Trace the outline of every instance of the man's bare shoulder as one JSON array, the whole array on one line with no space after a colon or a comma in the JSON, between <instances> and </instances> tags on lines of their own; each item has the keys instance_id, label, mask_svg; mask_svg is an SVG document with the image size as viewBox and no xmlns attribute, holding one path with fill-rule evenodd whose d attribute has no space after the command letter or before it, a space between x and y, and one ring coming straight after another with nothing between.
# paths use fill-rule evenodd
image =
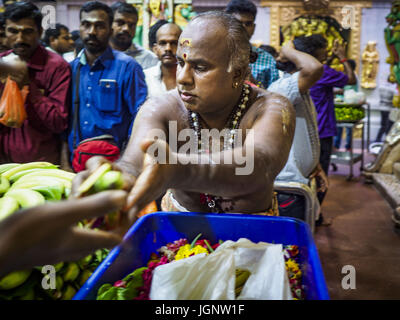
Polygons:
<instances>
[{"instance_id":1,"label":"man's bare shoulder","mask_svg":"<svg viewBox=\"0 0 400 320\"><path fill-rule=\"evenodd\" d=\"M250 122L253 122L258 118L269 113L269 112L280 111L284 109L291 113L295 113L292 103L285 97L277 93L271 92L263 89L257 88L252 88L253 93L252 94L251 105L248 111L247 117L249 118Z\"/></svg>"},{"instance_id":2,"label":"man's bare shoulder","mask_svg":"<svg viewBox=\"0 0 400 320\"><path fill-rule=\"evenodd\" d=\"M181 119L185 112L185 108L176 90L172 90L165 93L155 96L148 98L141 108L141 112L143 116L148 115L159 120L164 121L177 120Z\"/></svg>"}]
</instances>

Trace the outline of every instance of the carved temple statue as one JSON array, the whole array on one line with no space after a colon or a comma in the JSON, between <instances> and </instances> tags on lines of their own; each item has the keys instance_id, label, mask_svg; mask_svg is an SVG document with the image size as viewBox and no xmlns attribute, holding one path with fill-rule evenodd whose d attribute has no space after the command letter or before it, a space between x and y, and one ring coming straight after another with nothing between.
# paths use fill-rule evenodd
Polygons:
<instances>
[{"instance_id":1,"label":"carved temple statue","mask_svg":"<svg viewBox=\"0 0 400 320\"><path fill-rule=\"evenodd\" d=\"M362 67L361 88L372 89L376 88L376 77L378 72L379 58L379 54L376 48L376 41L368 41L367 45L365 49L362 54Z\"/></svg>"},{"instance_id":2,"label":"carved temple statue","mask_svg":"<svg viewBox=\"0 0 400 320\"><path fill-rule=\"evenodd\" d=\"M397 83L398 90L400 87L400 61L399 57L400 51L400 0L395 0L392 5L391 11L386 17L386 21L388 24L384 31L384 35L385 41L389 54L389 58L385 61L390 64L390 73L388 81L392 83ZM400 101L399 96L395 96L393 100L394 107L400 107Z\"/></svg>"}]
</instances>

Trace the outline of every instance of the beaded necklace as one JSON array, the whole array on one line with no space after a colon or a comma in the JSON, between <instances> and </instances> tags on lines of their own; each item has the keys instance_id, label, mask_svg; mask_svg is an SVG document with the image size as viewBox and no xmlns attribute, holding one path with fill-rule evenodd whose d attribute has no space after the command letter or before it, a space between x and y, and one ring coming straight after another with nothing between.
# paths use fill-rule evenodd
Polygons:
<instances>
[{"instance_id":1,"label":"beaded necklace","mask_svg":"<svg viewBox=\"0 0 400 320\"><path fill-rule=\"evenodd\" d=\"M224 138L224 146L223 150L233 149L235 140L240 123L242 118L245 113L250 94L249 85L245 84L242 89L241 98L239 103L232 111L228 119L227 123L228 124L224 127L229 129L228 132L229 136ZM209 152L209 150L203 150L202 146L201 131L202 128L199 115L196 112L188 111L188 116L191 129L193 129L196 135L198 146L200 153ZM211 195L207 194L201 194L200 199L201 203L206 203L212 212L223 213L224 211L221 207L220 203L222 199L221 197Z\"/></svg>"}]
</instances>

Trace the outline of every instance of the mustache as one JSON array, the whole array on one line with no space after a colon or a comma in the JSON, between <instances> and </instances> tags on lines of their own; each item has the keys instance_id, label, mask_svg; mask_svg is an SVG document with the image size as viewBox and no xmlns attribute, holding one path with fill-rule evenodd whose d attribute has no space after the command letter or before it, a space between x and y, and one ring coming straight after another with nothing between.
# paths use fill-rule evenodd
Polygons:
<instances>
[{"instance_id":1,"label":"mustache","mask_svg":"<svg viewBox=\"0 0 400 320\"><path fill-rule=\"evenodd\" d=\"M171 53L173 52L169 53L165 53L161 56L164 57L169 56L169 57L173 56L171 57L175 57L177 56Z\"/></svg>"},{"instance_id":2,"label":"mustache","mask_svg":"<svg viewBox=\"0 0 400 320\"><path fill-rule=\"evenodd\" d=\"M296 65L293 63L289 61L286 62L276 61L276 65L277 69L281 70L285 72L291 72L295 70L296 70Z\"/></svg>"},{"instance_id":3,"label":"mustache","mask_svg":"<svg viewBox=\"0 0 400 320\"><path fill-rule=\"evenodd\" d=\"M131 35L127 32L123 32L119 33L116 35L117 37L120 36L129 36Z\"/></svg>"},{"instance_id":4,"label":"mustache","mask_svg":"<svg viewBox=\"0 0 400 320\"><path fill-rule=\"evenodd\" d=\"M30 48L30 45L29 45L25 43L18 43L13 45L14 49L23 48Z\"/></svg>"},{"instance_id":5,"label":"mustache","mask_svg":"<svg viewBox=\"0 0 400 320\"><path fill-rule=\"evenodd\" d=\"M94 41L99 42L99 41L96 36L89 36L85 38L84 38L83 42Z\"/></svg>"}]
</instances>

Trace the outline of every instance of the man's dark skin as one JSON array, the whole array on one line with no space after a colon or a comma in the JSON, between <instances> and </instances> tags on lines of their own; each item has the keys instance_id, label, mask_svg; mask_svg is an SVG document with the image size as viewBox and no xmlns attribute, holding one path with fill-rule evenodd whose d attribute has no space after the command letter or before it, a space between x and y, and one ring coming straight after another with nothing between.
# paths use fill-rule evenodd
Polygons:
<instances>
[{"instance_id":1,"label":"man's dark skin","mask_svg":"<svg viewBox=\"0 0 400 320\"><path fill-rule=\"evenodd\" d=\"M62 28L60 31L60 35L57 37L50 37L50 44L49 42L50 47L58 53L62 55L63 54L74 50L74 41L73 41L69 32L67 29Z\"/></svg>"},{"instance_id":2,"label":"man's dark skin","mask_svg":"<svg viewBox=\"0 0 400 320\"><path fill-rule=\"evenodd\" d=\"M188 210L196 212L210 212L208 206L199 201L200 193L207 193L233 199L236 204L232 212L251 213L264 212L271 207L274 179L287 161L293 138L295 122L295 113L292 105L285 97L252 87L249 97L248 109L240 123L240 129L254 129L254 142L244 136L244 148L210 153L215 162L220 161L221 165L203 164L194 164L182 165L181 161L198 155L186 155L170 149L167 141L148 139L148 132L155 128L163 130L168 138L168 126L170 121L177 121L178 131L190 128L188 117L188 110L199 112L204 128L224 129L231 111L239 102L243 85L249 66L234 67L232 72L228 72L228 68L230 52L227 46L227 30L214 18L196 18L187 25L180 38L191 39L190 45L183 46L179 43L177 54L178 61L177 76L177 89L154 99L150 99L141 107L134 125L129 144L121 159L114 166L136 177L136 181L129 195L126 207L131 222L135 221L135 216L144 206L165 193L170 187L177 201ZM244 152L246 146L254 149L254 171L248 175L236 175L234 170L240 166L235 163L226 165L223 160L225 154ZM162 164L155 162L151 155L145 152L154 144L178 159L177 164ZM88 162L88 171L80 173L74 182L73 190L102 162L107 160L101 158L91 158ZM184 143L178 141L178 149ZM237 81L238 87L233 86Z\"/></svg>"},{"instance_id":3,"label":"man's dark skin","mask_svg":"<svg viewBox=\"0 0 400 320\"><path fill-rule=\"evenodd\" d=\"M157 41L154 47L154 51L158 57L161 62L162 78L167 90L170 90L176 88L176 74L177 64L176 53L178 45L178 40L180 35L182 31L177 24L169 23L164 25L157 31L156 36Z\"/></svg>"},{"instance_id":4,"label":"man's dark skin","mask_svg":"<svg viewBox=\"0 0 400 320\"><path fill-rule=\"evenodd\" d=\"M38 28L34 20L30 18L24 18L17 21L6 20L6 35L14 53L20 57L21 62L15 63L6 63L4 62L0 63L0 77L3 79L9 75L11 79L15 81L21 89L24 85L28 85L30 81L29 78L28 68L26 64L33 54L38 46L43 30Z\"/></svg>"},{"instance_id":5,"label":"man's dark skin","mask_svg":"<svg viewBox=\"0 0 400 320\"><path fill-rule=\"evenodd\" d=\"M92 65L96 59L102 55L107 48L112 31L110 24L109 18L106 12L102 10L94 10L87 13L82 11L80 29L79 27L81 39L83 40L85 48L85 54L89 65Z\"/></svg>"},{"instance_id":6,"label":"man's dark skin","mask_svg":"<svg viewBox=\"0 0 400 320\"><path fill-rule=\"evenodd\" d=\"M110 44L113 49L120 51L126 51L130 47L135 36L136 31L136 27L138 20L138 16L134 14L122 12L117 11L114 16L114 18L112 26L113 32L112 36L110 40Z\"/></svg>"},{"instance_id":7,"label":"man's dark skin","mask_svg":"<svg viewBox=\"0 0 400 320\"><path fill-rule=\"evenodd\" d=\"M102 10L93 10L87 13L82 11L80 29L80 36L84 43L85 50L84 51L88 64L93 65L94 61L104 53L107 48L112 31L110 24L109 18L106 12ZM62 147L61 162L61 168L65 170L73 172L68 160L69 158L68 144L64 142Z\"/></svg>"}]
</instances>

